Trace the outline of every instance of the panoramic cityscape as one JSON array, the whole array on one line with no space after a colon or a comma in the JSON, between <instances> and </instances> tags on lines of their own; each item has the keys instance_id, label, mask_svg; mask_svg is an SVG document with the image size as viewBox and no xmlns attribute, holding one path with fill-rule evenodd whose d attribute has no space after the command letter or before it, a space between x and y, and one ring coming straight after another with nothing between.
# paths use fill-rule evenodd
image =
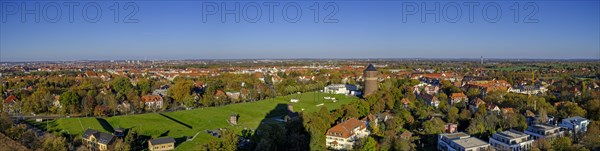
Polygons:
<instances>
[{"instance_id":1,"label":"panoramic cityscape","mask_svg":"<svg viewBox=\"0 0 600 151\"><path fill-rule=\"evenodd\" d=\"M162 151L171 150L194 151L278 151L282 150L433 151L600 151L600 1L327 1L61 1L45 0L3 1L0 7L0 150L37 151Z\"/></svg>"}]
</instances>

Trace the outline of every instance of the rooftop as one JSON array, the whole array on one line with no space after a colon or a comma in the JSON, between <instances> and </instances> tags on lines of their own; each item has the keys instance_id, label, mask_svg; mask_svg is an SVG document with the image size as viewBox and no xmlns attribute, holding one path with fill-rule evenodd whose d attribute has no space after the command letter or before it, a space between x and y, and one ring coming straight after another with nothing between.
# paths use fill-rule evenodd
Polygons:
<instances>
[{"instance_id":1,"label":"rooftop","mask_svg":"<svg viewBox=\"0 0 600 151\"><path fill-rule=\"evenodd\" d=\"M366 128L365 124L361 121L355 118L351 118L331 128L327 131L326 135L331 136L333 136L347 138L353 135L353 130L357 128L362 129Z\"/></svg>"},{"instance_id":2,"label":"rooftop","mask_svg":"<svg viewBox=\"0 0 600 151\"><path fill-rule=\"evenodd\" d=\"M150 140L150 142L152 145L163 144L171 143L175 143L175 142L174 138L170 137L162 137L164 138L159 138Z\"/></svg>"},{"instance_id":3,"label":"rooftop","mask_svg":"<svg viewBox=\"0 0 600 151\"><path fill-rule=\"evenodd\" d=\"M460 139L452 140L452 141L461 146L465 148L469 148L481 146L486 145L488 145L488 143L481 140L477 138L473 137L469 137L469 138Z\"/></svg>"},{"instance_id":4,"label":"rooftop","mask_svg":"<svg viewBox=\"0 0 600 151\"><path fill-rule=\"evenodd\" d=\"M543 130L545 131L559 128L560 127L544 124L535 124L530 126L529 125L528 129L532 129Z\"/></svg>"},{"instance_id":5,"label":"rooftop","mask_svg":"<svg viewBox=\"0 0 600 151\"><path fill-rule=\"evenodd\" d=\"M439 134L446 137L449 139L453 139L466 137L470 137L471 136L463 132L458 132L460 133L449 133Z\"/></svg>"},{"instance_id":6,"label":"rooftop","mask_svg":"<svg viewBox=\"0 0 600 151\"><path fill-rule=\"evenodd\" d=\"M366 67L365 71L377 71L373 65L374 64L369 64L367 68Z\"/></svg>"},{"instance_id":7,"label":"rooftop","mask_svg":"<svg viewBox=\"0 0 600 151\"><path fill-rule=\"evenodd\" d=\"M567 121L573 123L578 123L583 121L587 121L587 119L579 116L573 116L575 117L571 117L563 119L563 121Z\"/></svg>"},{"instance_id":8,"label":"rooftop","mask_svg":"<svg viewBox=\"0 0 600 151\"><path fill-rule=\"evenodd\" d=\"M498 135L502 136L506 138L511 139L519 138L528 136L529 135L515 130L510 129L512 130L510 130L496 133Z\"/></svg>"},{"instance_id":9,"label":"rooftop","mask_svg":"<svg viewBox=\"0 0 600 151\"><path fill-rule=\"evenodd\" d=\"M92 129L87 129L82 135L83 138L89 138L90 136L94 136L97 140L99 143L104 144L110 144L114 139L114 135L108 133L102 132L97 131Z\"/></svg>"}]
</instances>

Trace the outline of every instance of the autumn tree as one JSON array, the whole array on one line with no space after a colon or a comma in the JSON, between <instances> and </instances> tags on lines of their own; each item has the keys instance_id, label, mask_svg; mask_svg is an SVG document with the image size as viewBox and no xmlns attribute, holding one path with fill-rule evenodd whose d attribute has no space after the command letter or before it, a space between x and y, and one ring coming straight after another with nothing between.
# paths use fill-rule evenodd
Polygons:
<instances>
[{"instance_id":1,"label":"autumn tree","mask_svg":"<svg viewBox=\"0 0 600 151\"><path fill-rule=\"evenodd\" d=\"M65 109L66 113L76 113L78 110L81 100L80 98L75 92L71 91L68 91L60 95L60 102L66 110Z\"/></svg>"},{"instance_id":2,"label":"autumn tree","mask_svg":"<svg viewBox=\"0 0 600 151\"><path fill-rule=\"evenodd\" d=\"M423 122L422 126L423 128L423 133L426 134L436 134L443 133L445 130L444 126L446 123L442 120L438 118L433 118L433 119Z\"/></svg>"},{"instance_id":3,"label":"autumn tree","mask_svg":"<svg viewBox=\"0 0 600 151\"><path fill-rule=\"evenodd\" d=\"M585 106L586 109L588 114L588 118L590 118L592 120L596 120L596 121L600 120L600 99L592 99L587 102Z\"/></svg>"},{"instance_id":4,"label":"autumn tree","mask_svg":"<svg viewBox=\"0 0 600 151\"><path fill-rule=\"evenodd\" d=\"M139 89L141 94L144 95L150 93L152 90L152 85L151 81L145 78L140 78L140 79L137 84L138 89Z\"/></svg>"},{"instance_id":5,"label":"autumn tree","mask_svg":"<svg viewBox=\"0 0 600 151\"><path fill-rule=\"evenodd\" d=\"M367 137L365 143L361 146L357 146L358 148L358 150L363 151L377 151L377 143L374 138L370 137Z\"/></svg>"},{"instance_id":6,"label":"autumn tree","mask_svg":"<svg viewBox=\"0 0 600 151\"><path fill-rule=\"evenodd\" d=\"M180 103L183 103L185 98L191 95L192 90L194 87L194 85L192 81L184 79L180 79L175 82L174 86L170 87L168 91L170 97L171 96L176 102Z\"/></svg>"},{"instance_id":7,"label":"autumn tree","mask_svg":"<svg viewBox=\"0 0 600 151\"><path fill-rule=\"evenodd\" d=\"M587 132L585 133L580 141L584 146L591 150L600 150L600 122L598 121L593 121L589 124Z\"/></svg>"},{"instance_id":8,"label":"autumn tree","mask_svg":"<svg viewBox=\"0 0 600 151\"><path fill-rule=\"evenodd\" d=\"M575 116L579 116L584 117L586 113L586 112L583 108L579 107L576 103L566 103L558 107L558 115L556 115L560 118L565 118Z\"/></svg>"},{"instance_id":9,"label":"autumn tree","mask_svg":"<svg viewBox=\"0 0 600 151\"><path fill-rule=\"evenodd\" d=\"M66 140L64 137L56 136L55 136L51 134L48 134L44 135L41 146L40 145L40 150L53 151L67 151L68 147L68 145Z\"/></svg>"},{"instance_id":10,"label":"autumn tree","mask_svg":"<svg viewBox=\"0 0 600 151\"><path fill-rule=\"evenodd\" d=\"M51 103L54 98L47 89L40 89L36 91L32 94L32 95L24 99L23 100L23 112L28 113L34 113L38 114L43 112L47 112L49 107Z\"/></svg>"},{"instance_id":11,"label":"autumn tree","mask_svg":"<svg viewBox=\"0 0 600 151\"><path fill-rule=\"evenodd\" d=\"M129 91L133 90L134 88L129 79L130 78L122 77L117 77L119 78L115 78L111 83L112 88L117 92L123 95L127 93Z\"/></svg>"},{"instance_id":12,"label":"autumn tree","mask_svg":"<svg viewBox=\"0 0 600 151\"><path fill-rule=\"evenodd\" d=\"M448 120L448 122L452 123L456 123L459 115L458 116L459 110L459 109L453 106L451 106L448 112L447 118Z\"/></svg>"}]
</instances>

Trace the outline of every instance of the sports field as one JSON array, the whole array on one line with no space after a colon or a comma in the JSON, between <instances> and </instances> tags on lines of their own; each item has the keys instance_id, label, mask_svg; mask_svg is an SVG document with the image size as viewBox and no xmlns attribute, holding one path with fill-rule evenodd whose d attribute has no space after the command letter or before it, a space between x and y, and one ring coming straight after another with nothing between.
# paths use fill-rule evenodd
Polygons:
<instances>
[{"instance_id":1,"label":"sports field","mask_svg":"<svg viewBox=\"0 0 600 151\"><path fill-rule=\"evenodd\" d=\"M235 130L239 132L244 128L256 129L261 121L268 119L275 119L286 114L285 110L281 110L282 105L287 107L287 104L293 104L295 111L312 112L318 111L322 105L330 110L338 108L343 104L347 104L359 98L351 96L337 95L315 92L308 92L310 93L294 94L255 102L234 104L216 107L201 108L190 110L162 113L152 113L104 118L66 118L55 120L50 128L59 131L65 130L78 137L88 128L94 129L111 133L113 128L137 129L143 135L147 135L153 138L164 136L170 136L177 140L177 150L193 150L195 146L217 138L203 131L207 130L214 130L220 128L226 128ZM238 125L234 126L230 125L227 121L232 113L239 114L239 118ZM335 97L338 101L327 100L323 97ZM290 99L299 99L298 103L290 103ZM194 140L186 141L186 138L195 136ZM267 119L267 113L271 113ZM276 107L278 110L274 111Z\"/></svg>"}]
</instances>

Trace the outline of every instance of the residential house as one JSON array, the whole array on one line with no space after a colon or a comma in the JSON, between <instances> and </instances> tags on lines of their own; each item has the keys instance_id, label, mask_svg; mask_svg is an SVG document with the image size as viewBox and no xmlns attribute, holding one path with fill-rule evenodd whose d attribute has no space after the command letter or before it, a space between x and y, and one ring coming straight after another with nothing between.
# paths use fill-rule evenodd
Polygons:
<instances>
[{"instance_id":1,"label":"residential house","mask_svg":"<svg viewBox=\"0 0 600 151\"><path fill-rule=\"evenodd\" d=\"M224 93L226 94L228 98L235 100L239 100L241 95L241 93L239 92L228 92Z\"/></svg>"},{"instance_id":2,"label":"residential house","mask_svg":"<svg viewBox=\"0 0 600 151\"><path fill-rule=\"evenodd\" d=\"M431 106L433 106L437 108L439 106L440 102L436 96L429 94L421 94L423 95L419 95L419 98L423 99L426 103L427 104Z\"/></svg>"},{"instance_id":3,"label":"residential house","mask_svg":"<svg viewBox=\"0 0 600 151\"><path fill-rule=\"evenodd\" d=\"M468 102L468 97L463 93L452 93L450 97L450 104L460 103L461 102Z\"/></svg>"},{"instance_id":4,"label":"residential house","mask_svg":"<svg viewBox=\"0 0 600 151\"><path fill-rule=\"evenodd\" d=\"M448 123L443 127L445 128L445 132L448 133L452 133L456 132L457 128L457 125L453 123Z\"/></svg>"},{"instance_id":5,"label":"residential house","mask_svg":"<svg viewBox=\"0 0 600 151\"><path fill-rule=\"evenodd\" d=\"M525 133L531 135L532 138L538 140L536 139L544 138L548 138L559 137L564 135L564 131L561 130L560 127L546 124L534 124L530 126L525 130Z\"/></svg>"},{"instance_id":6,"label":"residential house","mask_svg":"<svg viewBox=\"0 0 600 151\"><path fill-rule=\"evenodd\" d=\"M515 113L514 110L514 108L501 108L501 110L502 114L506 114Z\"/></svg>"},{"instance_id":7,"label":"residential house","mask_svg":"<svg viewBox=\"0 0 600 151\"><path fill-rule=\"evenodd\" d=\"M445 151L486 151L491 149L490 144L484 141L477 138L471 136L463 132L458 132L460 133L447 133L439 134L438 137L438 147L437 145L438 150Z\"/></svg>"},{"instance_id":8,"label":"residential house","mask_svg":"<svg viewBox=\"0 0 600 151\"><path fill-rule=\"evenodd\" d=\"M571 117L563 119L559 125L561 127L563 127L571 132L571 133L576 134L582 133L586 132L589 124L590 124L590 120L586 119L579 116L574 116L576 117Z\"/></svg>"},{"instance_id":9,"label":"residential house","mask_svg":"<svg viewBox=\"0 0 600 151\"><path fill-rule=\"evenodd\" d=\"M440 89L439 86L436 85L436 86L425 83L420 83L422 84L415 85L413 88L413 93L417 94L427 94L434 95L438 93Z\"/></svg>"},{"instance_id":10,"label":"residential house","mask_svg":"<svg viewBox=\"0 0 600 151\"><path fill-rule=\"evenodd\" d=\"M363 122L369 127L378 127L378 123L379 123L378 119L375 115L371 114L369 114L362 119L360 120Z\"/></svg>"},{"instance_id":11,"label":"residential house","mask_svg":"<svg viewBox=\"0 0 600 151\"><path fill-rule=\"evenodd\" d=\"M163 97L159 95L145 95L141 98L147 108L152 109L158 109L162 108L163 104Z\"/></svg>"},{"instance_id":12,"label":"residential house","mask_svg":"<svg viewBox=\"0 0 600 151\"><path fill-rule=\"evenodd\" d=\"M153 139L148 141L148 147L150 151L161 151L174 150L175 148L175 139L171 137L163 137L165 138L161 138Z\"/></svg>"},{"instance_id":13,"label":"residential house","mask_svg":"<svg viewBox=\"0 0 600 151\"><path fill-rule=\"evenodd\" d=\"M400 134L400 138L406 140L410 140L413 134L414 133L409 132L411 131L405 130L404 132Z\"/></svg>"},{"instance_id":14,"label":"residential house","mask_svg":"<svg viewBox=\"0 0 600 151\"><path fill-rule=\"evenodd\" d=\"M131 104L127 101L121 101L117 106L117 111L118 111L122 113L126 113L131 111Z\"/></svg>"},{"instance_id":15,"label":"residential house","mask_svg":"<svg viewBox=\"0 0 600 151\"><path fill-rule=\"evenodd\" d=\"M469 102L469 107L471 111L471 113L474 113L472 114L476 113L481 105L485 105L486 103L480 98L475 99L477 100L473 100Z\"/></svg>"},{"instance_id":16,"label":"residential house","mask_svg":"<svg viewBox=\"0 0 600 151\"><path fill-rule=\"evenodd\" d=\"M352 149L356 141L361 138L368 136L371 133L367 129L366 124L361 121L355 118L351 118L327 130L326 137L326 146L331 149L338 150L348 150Z\"/></svg>"},{"instance_id":17,"label":"residential house","mask_svg":"<svg viewBox=\"0 0 600 151\"><path fill-rule=\"evenodd\" d=\"M376 117L379 122L386 122L388 120L393 118L393 116L391 112L389 111L384 111L386 112L378 113L377 112Z\"/></svg>"},{"instance_id":18,"label":"residential house","mask_svg":"<svg viewBox=\"0 0 600 151\"><path fill-rule=\"evenodd\" d=\"M544 120L540 115L535 115L533 116L526 116L526 120L528 125L537 124L541 124L556 125L557 122L556 121L554 117L550 115L547 115ZM544 121L546 122L541 122Z\"/></svg>"},{"instance_id":19,"label":"residential house","mask_svg":"<svg viewBox=\"0 0 600 151\"><path fill-rule=\"evenodd\" d=\"M402 102L405 109L408 109L410 107L410 103L411 103L409 99L408 98L404 98L400 101Z\"/></svg>"},{"instance_id":20,"label":"residential house","mask_svg":"<svg viewBox=\"0 0 600 151\"><path fill-rule=\"evenodd\" d=\"M114 146L115 136L109 133L101 132L92 129L88 129L82 134L83 143L88 149L93 150L98 150L102 151L107 150L112 150Z\"/></svg>"},{"instance_id":21,"label":"residential house","mask_svg":"<svg viewBox=\"0 0 600 151\"><path fill-rule=\"evenodd\" d=\"M498 90L499 91L507 92L509 87L511 87L511 84L504 80L491 80L489 81L471 81L467 83L464 87L466 89L473 88L477 88L483 90L481 94L485 95L489 92Z\"/></svg>"},{"instance_id":22,"label":"residential house","mask_svg":"<svg viewBox=\"0 0 600 151\"><path fill-rule=\"evenodd\" d=\"M496 105L492 103L490 103L486 105L487 112L490 113L494 113L498 115L502 112L501 111L500 108Z\"/></svg>"},{"instance_id":23,"label":"residential house","mask_svg":"<svg viewBox=\"0 0 600 151\"><path fill-rule=\"evenodd\" d=\"M226 99L227 95L226 94L223 90L216 90L214 96L216 99Z\"/></svg>"},{"instance_id":24,"label":"residential house","mask_svg":"<svg viewBox=\"0 0 600 151\"><path fill-rule=\"evenodd\" d=\"M532 146L532 144L534 140L530 139L530 135L515 130L511 130L500 132L498 132L494 134L489 138L489 142L493 148L494 147L497 150L502 150L519 151L530 150Z\"/></svg>"},{"instance_id":25,"label":"residential house","mask_svg":"<svg viewBox=\"0 0 600 151\"><path fill-rule=\"evenodd\" d=\"M3 102L3 111L9 113L18 113L19 111L19 106L18 108L19 102L16 96L12 95L11 95L4 99Z\"/></svg>"}]
</instances>

